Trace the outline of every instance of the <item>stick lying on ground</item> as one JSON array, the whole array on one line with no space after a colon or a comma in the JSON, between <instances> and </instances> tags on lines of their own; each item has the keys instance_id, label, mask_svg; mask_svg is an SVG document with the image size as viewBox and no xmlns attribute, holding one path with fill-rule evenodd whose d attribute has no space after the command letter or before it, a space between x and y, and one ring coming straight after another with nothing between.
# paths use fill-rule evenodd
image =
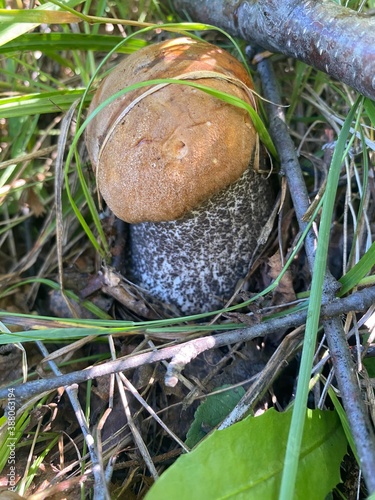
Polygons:
<instances>
[{"instance_id":1,"label":"stick lying on ground","mask_svg":"<svg viewBox=\"0 0 375 500\"><path fill-rule=\"evenodd\" d=\"M366 484L371 494L375 489L375 479L373 473L375 465L375 436L371 427L358 383L356 371L347 343L341 318L337 316L322 321L335 373L343 404L346 411L351 431L359 454L361 467ZM266 107L268 112L270 125L270 132L280 157L281 166L285 173L296 214L301 231L307 227L303 219L303 215L309 207L307 190L292 140L289 135L284 119L282 107L275 104L267 103ZM258 64L258 71L261 78L264 97L273 103L280 103L276 79L269 61L265 59ZM328 303L334 299L338 284L327 270L324 278L322 299L323 303ZM305 248L311 272L313 272L316 246L314 233L311 229L305 241Z\"/></svg>"},{"instance_id":2,"label":"stick lying on ground","mask_svg":"<svg viewBox=\"0 0 375 500\"><path fill-rule=\"evenodd\" d=\"M173 346L122 358L91 367L80 371L76 371L60 376L28 382L14 387L14 395L19 405L39 394L76 383L80 383L95 378L163 360L171 359L185 349L189 352L194 352L195 356L206 350L269 335L284 328L294 328L306 323L307 311L301 311L282 318L272 319L251 327L211 336L204 337ZM322 307L321 317L325 319L355 311L359 312L368 309L375 300L375 286L357 292L345 298L336 300ZM0 400L8 398L8 389L4 388L0 390ZM186 360L187 364L192 358Z\"/></svg>"}]
</instances>

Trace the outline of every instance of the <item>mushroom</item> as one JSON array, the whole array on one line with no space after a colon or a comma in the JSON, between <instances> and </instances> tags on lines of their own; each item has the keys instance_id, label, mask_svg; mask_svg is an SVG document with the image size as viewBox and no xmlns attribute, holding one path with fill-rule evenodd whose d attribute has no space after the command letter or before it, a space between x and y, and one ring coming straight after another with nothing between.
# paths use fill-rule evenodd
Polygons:
<instances>
[{"instance_id":1,"label":"mushroom","mask_svg":"<svg viewBox=\"0 0 375 500\"><path fill-rule=\"evenodd\" d=\"M129 235L128 276L136 284L153 294L157 299L174 306L183 314L193 314L221 308L234 291L238 281L246 276L251 257L273 204L273 193L268 180L258 173L260 153L259 139L248 113L199 89L177 82L145 85L121 95L102 109L89 123L86 130L86 144L97 179L98 188L106 203L116 216L130 224ZM225 50L205 42L187 38L177 38L145 47L125 58L104 80L94 95L89 112L117 92L136 83L163 78L174 78L183 83L188 81L228 93L255 106L252 80L242 64Z\"/></svg>"}]
</instances>

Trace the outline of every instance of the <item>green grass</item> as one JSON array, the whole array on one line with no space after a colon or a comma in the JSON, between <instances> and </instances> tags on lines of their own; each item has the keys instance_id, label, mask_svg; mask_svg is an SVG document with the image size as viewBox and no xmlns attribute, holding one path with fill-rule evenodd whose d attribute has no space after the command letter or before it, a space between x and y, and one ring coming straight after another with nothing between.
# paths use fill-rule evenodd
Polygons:
<instances>
[{"instance_id":1,"label":"green grass","mask_svg":"<svg viewBox=\"0 0 375 500\"><path fill-rule=\"evenodd\" d=\"M93 335L102 346L108 343L108 336L122 334L132 349L142 348L145 335L163 346L171 340L218 331L228 331L245 326L240 317L224 317L212 324L218 315L261 309L260 304L272 305L271 298L300 257L307 230L294 242L292 231L285 234L284 249L287 255L277 278L242 303L207 314L151 321L123 320L90 299L82 299L79 291L66 277L64 290L58 280L68 269L77 268L77 274L96 274L102 262L111 263L110 230L100 211L94 178L83 151L83 133L88 122L87 109L93 90L115 61L157 39L161 31L166 36L186 35L212 37L244 61L243 44L208 25L182 22L166 3L154 1L132 2L86 2L72 0L63 2L52 1L30 10L0 10L0 247L3 262L0 266L0 345L15 343L23 345L30 360L36 340L52 342L65 352L57 364L67 369L76 361L82 369L92 363L92 356L78 352L71 362L65 350L78 349L75 343ZM321 299L321 284L328 250L332 248L331 233L333 220L343 242L344 255L339 274L342 287L337 296L349 294L359 286L374 283L375 258L370 226L373 201L369 195L371 184L371 145L374 139L375 107L373 102L365 100L359 104L351 90L299 62L291 63L290 71L285 71L286 62L276 56L276 68L287 107L286 118L297 147L310 191L315 192L320 186L326 164L321 147L333 138L338 139L324 196L316 206L309 225L320 222L318 257L311 284L305 277L305 300L299 308L310 308L296 403L297 408L293 430L299 434L311 376ZM39 438L46 441L45 450L37 452L26 468L19 491L22 495L37 479L37 472L58 440L53 431L36 433L34 443L27 433L32 410L39 405L52 405L54 395L47 395L21 411L17 420L17 449L33 452ZM191 81L160 79L140 85L189 85L248 111L277 166L277 154L267 131L266 121L244 102ZM60 290L72 309L91 317L58 318L40 309L45 297ZM0 470L6 470L6 420L2 416L0 438ZM293 477L298 463L294 461L294 470L285 472L286 484L293 485ZM84 474L90 462L82 462L82 467L75 470L74 475ZM295 440L290 449L291 456L299 456ZM108 351L100 360L111 359ZM31 367L29 376L35 377L35 369ZM277 313L286 316L290 309Z\"/></svg>"}]
</instances>

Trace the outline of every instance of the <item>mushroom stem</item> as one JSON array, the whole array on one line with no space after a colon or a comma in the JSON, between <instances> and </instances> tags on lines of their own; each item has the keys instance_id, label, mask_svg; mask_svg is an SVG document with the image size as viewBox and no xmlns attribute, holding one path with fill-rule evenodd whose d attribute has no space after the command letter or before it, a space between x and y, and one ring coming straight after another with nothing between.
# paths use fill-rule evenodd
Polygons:
<instances>
[{"instance_id":1,"label":"mushroom stem","mask_svg":"<svg viewBox=\"0 0 375 500\"><path fill-rule=\"evenodd\" d=\"M252 255L257 245L257 241L272 209L272 193L269 181L255 172L251 164L238 181L225 190L215 195L198 209L191 212L182 219L173 221L152 223L148 222L130 225L130 251L128 272L132 280L163 302L173 305L183 314L196 314L222 308L233 293L238 282L246 276Z\"/></svg>"}]
</instances>

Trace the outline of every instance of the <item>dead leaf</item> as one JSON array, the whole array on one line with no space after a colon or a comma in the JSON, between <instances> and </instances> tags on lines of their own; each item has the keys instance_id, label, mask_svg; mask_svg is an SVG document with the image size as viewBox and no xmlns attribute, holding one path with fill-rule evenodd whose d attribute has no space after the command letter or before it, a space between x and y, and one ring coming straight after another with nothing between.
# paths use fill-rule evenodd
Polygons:
<instances>
[{"instance_id":1,"label":"dead leaf","mask_svg":"<svg viewBox=\"0 0 375 500\"><path fill-rule=\"evenodd\" d=\"M291 272L289 268L281 279L279 284L273 292L273 299L272 301L274 305L284 304L295 301L296 297L293 285L293 278ZM282 263L279 252L278 250L275 254L270 257L268 261L269 268L269 274L271 279L276 279L279 275L282 269Z\"/></svg>"},{"instance_id":2,"label":"dead leaf","mask_svg":"<svg viewBox=\"0 0 375 500\"><path fill-rule=\"evenodd\" d=\"M43 215L45 212L45 208L40 198L37 194L33 188L29 187L24 190L22 194L22 201L29 206L29 207L31 211L35 217L39 217Z\"/></svg>"}]
</instances>

